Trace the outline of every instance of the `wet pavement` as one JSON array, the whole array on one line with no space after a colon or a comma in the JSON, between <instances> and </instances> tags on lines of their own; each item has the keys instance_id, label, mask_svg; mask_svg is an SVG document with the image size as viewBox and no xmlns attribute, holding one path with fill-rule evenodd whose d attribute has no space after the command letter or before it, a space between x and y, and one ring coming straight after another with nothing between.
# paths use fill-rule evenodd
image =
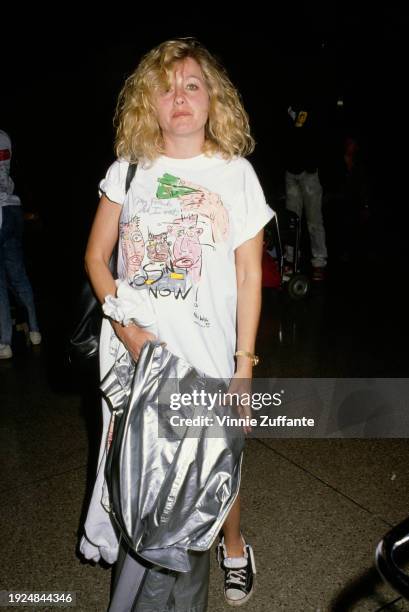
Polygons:
<instances>
[{"instance_id":1,"label":"wet pavement","mask_svg":"<svg viewBox=\"0 0 409 612\"><path fill-rule=\"evenodd\" d=\"M407 517L409 481L408 439L255 439L247 442L242 485L243 532L255 548L258 574L256 593L245 609L274 612L409 610L409 603L400 599L386 608L381 607L397 599L397 595L382 582L373 566L376 543L391 527ZM92 385L92 372L80 381L68 367L63 349L71 309L63 293L57 295L43 274L34 252L29 264L35 274L43 341L41 347L26 346L24 332L14 333L14 359L0 362L1 458L0 486L2 503L0 564L1 570L0 590L76 591L77 611L105 611L109 598L111 568L82 562L77 553L77 542L95 468L99 423L98 400ZM266 289L258 340L260 360L256 376L267 377L392 378L407 377L407 299L401 289L402 272L390 266L386 258L360 259L359 264L340 261L331 265L325 285L314 288L304 300L293 301L283 292ZM212 556L209 612L230 609L223 604L221 575Z\"/></svg>"}]
</instances>

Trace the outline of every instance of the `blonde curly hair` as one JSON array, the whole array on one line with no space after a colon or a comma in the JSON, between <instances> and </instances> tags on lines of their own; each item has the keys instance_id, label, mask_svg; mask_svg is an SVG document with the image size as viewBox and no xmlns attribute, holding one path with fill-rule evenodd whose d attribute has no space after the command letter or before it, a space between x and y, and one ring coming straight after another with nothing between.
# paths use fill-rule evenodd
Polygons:
<instances>
[{"instance_id":1,"label":"blonde curly hair","mask_svg":"<svg viewBox=\"0 0 409 612\"><path fill-rule=\"evenodd\" d=\"M201 68L209 95L209 116L205 128L205 140L203 152L208 155L219 153L228 160L237 155L245 156L253 151L255 143L250 133L248 117L238 92L231 82L225 70L216 59L199 42L192 38L182 38L164 42L145 55L134 72L128 77L119 95L114 121L116 129L115 148L118 157L122 157L132 162L153 160L164 153L164 141L156 116L153 95L159 88L169 84L175 62L189 58L194 59Z\"/></svg>"}]
</instances>

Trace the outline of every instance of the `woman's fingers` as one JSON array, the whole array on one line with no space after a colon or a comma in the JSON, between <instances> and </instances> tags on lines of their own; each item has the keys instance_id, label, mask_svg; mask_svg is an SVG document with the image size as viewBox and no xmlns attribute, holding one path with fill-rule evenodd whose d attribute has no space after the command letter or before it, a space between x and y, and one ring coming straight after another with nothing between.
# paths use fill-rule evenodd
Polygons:
<instances>
[{"instance_id":1,"label":"woman's fingers","mask_svg":"<svg viewBox=\"0 0 409 612\"><path fill-rule=\"evenodd\" d=\"M150 332L148 332L143 329L136 326L130 326L128 327L124 327L121 331L120 339L135 361L138 359L143 346L147 341L156 341L156 336Z\"/></svg>"}]
</instances>

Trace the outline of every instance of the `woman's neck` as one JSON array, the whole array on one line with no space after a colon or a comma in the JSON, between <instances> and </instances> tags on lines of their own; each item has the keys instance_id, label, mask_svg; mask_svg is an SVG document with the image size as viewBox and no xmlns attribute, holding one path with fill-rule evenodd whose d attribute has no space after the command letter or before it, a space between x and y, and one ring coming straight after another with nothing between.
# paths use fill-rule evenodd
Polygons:
<instances>
[{"instance_id":1,"label":"woman's neck","mask_svg":"<svg viewBox=\"0 0 409 612\"><path fill-rule=\"evenodd\" d=\"M195 157L203 153L204 139L200 134L200 137L194 139L190 138L180 138L174 139L164 138L164 155L168 157L183 159Z\"/></svg>"}]
</instances>

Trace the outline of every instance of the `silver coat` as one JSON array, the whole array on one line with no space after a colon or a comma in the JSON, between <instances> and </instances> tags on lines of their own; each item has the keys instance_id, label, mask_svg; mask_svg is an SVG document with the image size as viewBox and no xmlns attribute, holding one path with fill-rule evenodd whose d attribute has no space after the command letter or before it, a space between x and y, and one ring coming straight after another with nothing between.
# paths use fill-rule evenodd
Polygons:
<instances>
[{"instance_id":1,"label":"silver coat","mask_svg":"<svg viewBox=\"0 0 409 612\"><path fill-rule=\"evenodd\" d=\"M192 393L192 391L226 389L222 382L210 378L170 352L159 343L147 343L143 348L136 367L128 353L116 362L102 382L101 388L111 409L115 423L112 442L108 454L105 474L109 493L110 513L131 549L151 564L179 572L188 572L191 568L188 551L207 551L217 536L239 491L244 437L224 426L172 426L170 417L176 412L169 408L170 393ZM210 416L208 407L201 405L194 408L182 406L176 413L182 418ZM225 407L218 407L226 413Z\"/></svg>"}]
</instances>

